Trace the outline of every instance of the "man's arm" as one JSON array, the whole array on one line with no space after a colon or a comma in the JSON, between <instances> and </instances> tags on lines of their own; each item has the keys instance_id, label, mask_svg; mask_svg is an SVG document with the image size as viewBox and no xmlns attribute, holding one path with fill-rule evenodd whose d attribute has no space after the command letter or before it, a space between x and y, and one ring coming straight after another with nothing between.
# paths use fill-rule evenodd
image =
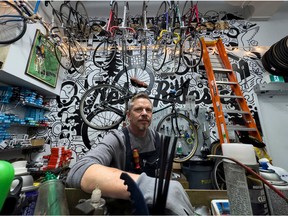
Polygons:
<instances>
[{"instance_id":1,"label":"man's arm","mask_svg":"<svg viewBox=\"0 0 288 216\"><path fill-rule=\"evenodd\" d=\"M81 189L86 192L91 193L98 186L101 191L103 196L106 197L121 199L129 199L130 194L127 190L127 187L122 179L120 179L120 176L123 171L115 168L108 167L101 165L97 164L93 164L86 170L81 180ZM140 175L136 174L129 173L130 177L136 182L139 176Z\"/></svg>"}]
</instances>

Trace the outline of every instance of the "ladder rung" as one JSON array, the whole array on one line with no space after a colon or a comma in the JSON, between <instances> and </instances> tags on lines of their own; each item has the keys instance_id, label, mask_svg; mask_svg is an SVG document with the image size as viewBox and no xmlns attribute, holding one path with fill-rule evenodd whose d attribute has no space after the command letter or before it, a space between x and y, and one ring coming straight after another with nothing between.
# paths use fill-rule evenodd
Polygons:
<instances>
[{"instance_id":1,"label":"ladder rung","mask_svg":"<svg viewBox=\"0 0 288 216\"><path fill-rule=\"evenodd\" d=\"M257 131L257 129L255 128L251 128L239 125L227 125L227 130L240 131Z\"/></svg>"},{"instance_id":2,"label":"ladder rung","mask_svg":"<svg viewBox=\"0 0 288 216\"><path fill-rule=\"evenodd\" d=\"M216 84L220 84L229 85L233 85L238 84L238 82L234 82L224 81L216 81Z\"/></svg>"},{"instance_id":3,"label":"ladder rung","mask_svg":"<svg viewBox=\"0 0 288 216\"><path fill-rule=\"evenodd\" d=\"M249 114L251 113L247 111L235 110L231 110L223 109L223 112L226 113L234 113L238 114L236 113L241 114Z\"/></svg>"},{"instance_id":4,"label":"ladder rung","mask_svg":"<svg viewBox=\"0 0 288 216\"><path fill-rule=\"evenodd\" d=\"M242 96L232 95L219 95L220 98L239 98L243 99L243 97Z\"/></svg>"},{"instance_id":5,"label":"ladder rung","mask_svg":"<svg viewBox=\"0 0 288 216\"><path fill-rule=\"evenodd\" d=\"M213 68L214 73L215 72L217 72L228 73L233 71L231 69L219 68Z\"/></svg>"}]
</instances>

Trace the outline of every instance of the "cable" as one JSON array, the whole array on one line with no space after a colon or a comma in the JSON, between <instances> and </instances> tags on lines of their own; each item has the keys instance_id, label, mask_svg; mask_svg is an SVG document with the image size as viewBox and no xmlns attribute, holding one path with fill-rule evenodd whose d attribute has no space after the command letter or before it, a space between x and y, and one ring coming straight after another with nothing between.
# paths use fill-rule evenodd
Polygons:
<instances>
[{"instance_id":1,"label":"cable","mask_svg":"<svg viewBox=\"0 0 288 216\"><path fill-rule=\"evenodd\" d=\"M242 167L246 170L251 174L255 176L265 184L276 193L288 203L288 199L281 191L276 188L269 182L253 170L249 167L245 165L239 161L235 159L226 156L218 155L207 155L207 157L216 158L220 158L230 160L234 162Z\"/></svg>"}]
</instances>

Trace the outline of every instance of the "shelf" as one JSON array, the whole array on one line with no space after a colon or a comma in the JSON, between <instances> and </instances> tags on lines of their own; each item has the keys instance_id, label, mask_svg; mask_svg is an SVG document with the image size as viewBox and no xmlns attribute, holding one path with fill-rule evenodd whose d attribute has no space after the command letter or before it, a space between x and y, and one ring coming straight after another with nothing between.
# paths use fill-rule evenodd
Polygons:
<instances>
[{"instance_id":1,"label":"shelf","mask_svg":"<svg viewBox=\"0 0 288 216\"><path fill-rule=\"evenodd\" d=\"M10 126L17 127L49 127L49 125L35 125L25 124L21 124L11 123Z\"/></svg>"},{"instance_id":2,"label":"shelf","mask_svg":"<svg viewBox=\"0 0 288 216\"><path fill-rule=\"evenodd\" d=\"M35 150L37 150L43 147L44 146L30 146L26 147L16 148L0 149L0 154L3 153L8 153L13 152L22 151L22 153L29 152Z\"/></svg>"},{"instance_id":3,"label":"shelf","mask_svg":"<svg viewBox=\"0 0 288 216\"><path fill-rule=\"evenodd\" d=\"M261 94L274 95L287 95L288 93L288 83L272 82L271 83L261 84L257 84L254 88L255 93L259 95Z\"/></svg>"},{"instance_id":4,"label":"shelf","mask_svg":"<svg viewBox=\"0 0 288 216\"><path fill-rule=\"evenodd\" d=\"M42 105L38 105L31 103L26 102L22 102L23 105L26 106L37 108L42 109L49 111L51 109L49 107Z\"/></svg>"},{"instance_id":5,"label":"shelf","mask_svg":"<svg viewBox=\"0 0 288 216\"><path fill-rule=\"evenodd\" d=\"M58 92L55 91L57 90L49 90L51 87L46 86L48 87L46 89L35 84L33 84L37 82L35 81L34 83L26 81L25 79L22 79L14 75L3 70L0 70L1 79L1 83L6 84L13 86L19 86L35 90L40 94L47 97L48 96L52 98L55 98L55 96L59 96L60 95L60 91Z\"/></svg>"}]
</instances>

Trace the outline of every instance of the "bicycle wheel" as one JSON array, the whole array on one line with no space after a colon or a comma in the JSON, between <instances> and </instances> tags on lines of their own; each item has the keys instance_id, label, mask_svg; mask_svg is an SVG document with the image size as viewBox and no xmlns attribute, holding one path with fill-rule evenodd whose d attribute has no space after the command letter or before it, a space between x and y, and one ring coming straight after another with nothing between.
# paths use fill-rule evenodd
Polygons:
<instances>
[{"instance_id":1,"label":"bicycle wheel","mask_svg":"<svg viewBox=\"0 0 288 216\"><path fill-rule=\"evenodd\" d=\"M67 3L63 3L62 5L61 3L60 10L60 11L62 22L65 26L65 27L72 28L73 24L73 20L69 19L72 17L71 14L71 10L69 6L68 7Z\"/></svg>"},{"instance_id":2,"label":"bicycle wheel","mask_svg":"<svg viewBox=\"0 0 288 216\"><path fill-rule=\"evenodd\" d=\"M225 174L224 170L223 161L222 159L217 159L213 168L212 173L212 184L215 189L220 190L227 190L226 185Z\"/></svg>"},{"instance_id":3,"label":"bicycle wheel","mask_svg":"<svg viewBox=\"0 0 288 216\"><path fill-rule=\"evenodd\" d=\"M129 79L132 77L133 77L141 81L146 83L148 85L147 89L146 89L148 93L150 93L154 85L155 79L154 73L147 67L146 70L144 70L140 67L136 65L131 65L127 67L128 80ZM121 86L129 88L130 91L134 93L137 92L137 88L131 85L128 86L127 83L127 79L125 69L123 69L115 76L114 81L115 82L117 82Z\"/></svg>"},{"instance_id":4,"label":"bicycle wheel","mask_svg":"<svg viewBox=\"0 0 288 216\"><path fill-rule=\"evenodd\" d=\"M166 19L167 5L166 1L163 1L160 6L156 14L155 20L155 24L161 32L162 29L166 29Z\"/></svg>"},{"instance_id":5,"label":"bicycle wheel","mask_svg":"<svg viewBox=\"0 0 288 216\"><path fill-rule=\"evenodd\" d=\"M66 44L62 43L55 43L54 46L54 50L56 58L63 69L64 68L66 70L70 70L72 67L73 66L71 60L69 53L69 49L67 48Z\"/></svg>"},{"instance_id":6,"label":"bicycle wheel","mask_svg":"<svg viewBox=\"0 0 288 216\"><path fill-rule=\"evenodd\" d=\"M137 32L137 40L140 45L139 50L139 52L137 53L141 58L141 69L144 70L146 69L147 63L147 39L145 30L141 29L138 29Z\"/></svg>"},{"instance_id":7,"label":"bicycle wheel","mask_svg":"<svg viewBox=\"0 0 288 216\"><path fill-rule=\"evenodd\" d=\"M105 67L111 63L115 56L117 51L117 46L115 42L107 39L105 39L97 45L94 51L93 56L93 62L97 67L101 68Z\"/></svg>"},{"instance_id":8,"label":"bicycle wheel","mask_svg":"<svg viewBox=\"0 0 288 216\"><path fill-rule=\"evenodd\" d=\"M157 131L163 134L170 136L174 136L178 137L178 142L181 142L182 146L182 154L176 154L175 152L174 162L184 162L190 159L195 153L197 149L198 145L198 135L197 130L193 122L188 117L183 114L179 113L170 113L162 118L159 122L156 128ZM177 126L178 124L178 128L177 130Z\"/></svg>"},{"instance_id":9,"label":"bicycle wheel","mask_svg":"<svg viewBox=\"0 0 288 216\"><path fill-rule=\"evenodd\" d=\"M161 38L160 38L153 47L152 54L152 66L155 71L159 71L161 69L165 62L167 54L167 47L166 40L164 40Z\"/></svg>"},{"instance_id":10,"label":"bicycle wheel","mask_svg":"<svg viewBox=\"0 0 288 216\"><path fill-rule=\"evenodd\" d=\"M177 73L180 67L181 53L181 45L180 43L176 43L174 46L174 48L171 52L172 68L172 72Z\"/></svg>"},{"instance_id":11,"label":"bicycle wheel","mask_svg":"<svg viewBox=\"0 0 288 216\"><path fill-rule=\"evenodd\" d=\"M101 130L106 130L118 127L119 124L125 119L127 107L127 100L125 100L125 92L119 88L113 85L105 84L100 84L93 87L85 92L82 97L80 103L80 114L84 122L90 127L94 129Z\"/></svg>"},{"instance_id":12,"label":"bicycle wheel","mask_svg":"<svg viewBox=\"0 0 288 216\"><path fill-rule=\"evenodd\" d=\"M82 74L85 72L86 68L86 54L79 42L78 42L75 40L71 40L69 43L69 55L71 59L72 64L74 68L78 73Z\"/></svg>"},{"instance_id":13,"label":"bicycle wheel","mask_svg":"<svg viewBox=\"0 0 288 216\"><path fill-rule=\"evenodd\" d=\"M190 1L188 1L186 0L183 6L182 13L182 21L184 21L184 24L187 25L189 17L191 16L191 9L193 6L193 1L188 0Z\"/></svg>"},{"instance_id":14,"label":"bicycle wheel","mask_svg":"<svg viewBox=\"0 0 288 216\"><path fill-rule=\"evenodd\" d=\"M110 25L111 26L118 26L118 3L115 1L113 1L112 6L112 19Z\"/></svg>"},{"instance_id":15,"label":"bicycle wheel","mask_svg":"<svg viewBox=\"0 0 288 216\"><path fill-rule=\"evenodd\" d=\"M192 70L190 68L186 66L183 62L185 61L189 61L189 60L186 56L184 57L181 56L180 61L180 65L178 69L178 71L174 72L178 75L184 75L190 71L188 70Z\"/></svg>"},{"instance_id":16,"label":"bicycle wheel","mask_svg":"<svg viewBox=\"0 0 288 216\"><path fill-rule=\"evenodd\" d=\"M25 33L27 28L27 24L25 19L22 15L21 11L14 5L11 3L7 1L0 1L0 44L10 44L20 39Z\"/></svg>"},{"instance_id":17,"label":"bicycle wheel","mask_svg":"<svg viewBox=\"0 0 288 216\"><path fill-rule=\"evenodd\" d=\"M183 59L184 64L188 67L191 68L193 68L199 65L201 61L203 53L203 49L201 41L198 35L194 33L188 35L183 42L182 46L182 50L181 52ZM186 60L187 58L188 60L188 61Z\"/></svg>"},{"instance_id":18,"label":"bicycle wheel","mask_svg":"<svg viewBox=\"0 0 288 216\"><path fill-rule=\"evenodd\" d=\"M89 25L88 27L89 21L89 17L86 9L84 5L81 1L77 1L76 4L76 14L77 22L79 29L82 33L85 36L83 37L88 37L89 35Z\"/></svg>"}]
</instances>

